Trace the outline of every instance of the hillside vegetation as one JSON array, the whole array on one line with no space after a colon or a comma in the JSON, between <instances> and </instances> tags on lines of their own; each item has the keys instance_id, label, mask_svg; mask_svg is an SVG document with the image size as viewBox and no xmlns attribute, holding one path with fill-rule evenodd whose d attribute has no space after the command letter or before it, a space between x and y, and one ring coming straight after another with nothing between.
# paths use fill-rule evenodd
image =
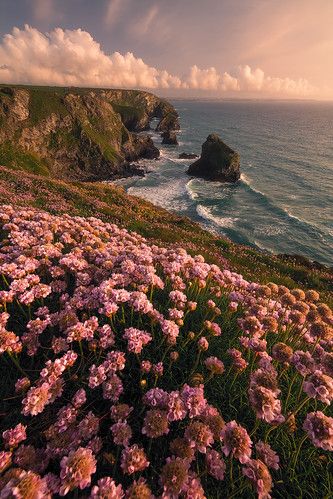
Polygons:
<instances>
[{"instance_id":1,"label":"hillside vegetation","mask_svg":"<svg viewBox=\"0 0 333 499\"><path fill-rule=\"evenodd\" d=\"M202 253L209 262L222 263L241 273L247 278L265 282L272 281L292 288L300 286L320 290L327 302L331 302L333 294L333 276L331 270L324 267L317 268L305 259L287 259L261 252L249 247L239 245L206 231L198 224L187 218L171 213L144 200L126 194L122 188L111 184L96 182L67 182L4 167L0 167L0 203L14 203L21 206L30 206L44 209L54 214L68 213L73 215L96 216L105 221L110 221L130 230L134 230L140 234L157 242L173 245L181 245L193 254Z\"/></svg>"}]
</instances>

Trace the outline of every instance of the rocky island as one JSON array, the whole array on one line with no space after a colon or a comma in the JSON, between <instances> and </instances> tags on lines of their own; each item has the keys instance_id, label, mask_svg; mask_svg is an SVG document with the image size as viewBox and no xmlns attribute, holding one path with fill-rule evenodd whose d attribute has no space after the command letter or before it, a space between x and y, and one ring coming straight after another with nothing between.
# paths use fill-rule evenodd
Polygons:
<instances>
[{"instance_id":1,"label":"rocky island","mask_svg":"<svg viewBox=\"0 0 333 499\"><path fill-rule=\"evenodd\" d=\"M0 164L66 180L106 180L135 174L137 167L131 164L141 158L154 159L159 158L159 151L154 145L152 140L147 134L139 133L149 130L152 118L159 118L157 130L170 135L179 128L178 114L170 103L148 92L132 90L117 90L47 87L12 86L0 86Z\"/></svg>"},{"instance_id":2,"label":"rocky island","mask_svg":"<svg viewBox=\"0 0 333 499\"><path fill-rule=\"evenodd\" d=\"M202 146L202 152L200 158L192 164L186 172L190 175L201 177L211 180L226 182L236 182L240 177L240 157L238 153L225 144L217 134L210 134Z\"/></svg>"}]
</instances>

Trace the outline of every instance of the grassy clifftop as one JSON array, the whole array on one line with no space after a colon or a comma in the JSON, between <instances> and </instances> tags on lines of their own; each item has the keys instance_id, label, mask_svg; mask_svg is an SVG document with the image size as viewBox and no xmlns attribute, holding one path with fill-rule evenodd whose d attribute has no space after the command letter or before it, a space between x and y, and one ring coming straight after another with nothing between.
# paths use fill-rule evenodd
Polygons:
<instances>
[{"instance_id":1,"label":"grassy clifftop","mask_svg":"<svg viewBox=\"0 0 333 499\"><path fill-rule=\"evenodd\" d=\"M216 264L228 262L231 269L243 274L246 278L263 282L272 281L292 288L300 286L319 290L327 302L333 303L333 274L327 269L314 268L305 261L285 260L277 256L259 252L251 248L235 244L204 230L196 223L187 218L178 216L137 197L127 195L123 189L113 185L97 182L67 182L4 167L0 167L0 204L10 203L22 206L31 206L44 209L54 214L68 213L72 215L95 216L107 221L111 221L157 242L179 245L186 248L192 254L202 253L208 261Z\"/></svg>"},{"instance_id":2,"label":"grassy clifftop","mask_svg":"<svg viewBox=\"0 0 333 499\"><path fill-rule=\"evenodd\" d=\"M157 157L159 153L148 136L144 137L136 135L136 132L147 130L153 117L159 118L159 127L178 127L178 116L172 105L150 93L142 91L20 86L0 85L0 164L35 173L73 180L108 179L125 175L130 172L130 162L142 157Z\"/></svg>"}]
</instances>

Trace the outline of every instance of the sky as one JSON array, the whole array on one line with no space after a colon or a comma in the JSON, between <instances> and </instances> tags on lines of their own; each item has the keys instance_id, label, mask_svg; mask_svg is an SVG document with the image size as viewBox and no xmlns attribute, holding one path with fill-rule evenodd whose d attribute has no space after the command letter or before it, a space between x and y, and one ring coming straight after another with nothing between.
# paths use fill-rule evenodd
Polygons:
<instances>
[{"instance_id":1,"label":"sky","mask_svg":"<svg viewBox=\"0 0 333 499\"><path fill-rule=\"evenodd\" d=\"M183 97L300 98L333 99L333 0L21 0L0 0L0 83L12 83L110 87L145 88L162 95Z\"/></svg>"}]
</instances>

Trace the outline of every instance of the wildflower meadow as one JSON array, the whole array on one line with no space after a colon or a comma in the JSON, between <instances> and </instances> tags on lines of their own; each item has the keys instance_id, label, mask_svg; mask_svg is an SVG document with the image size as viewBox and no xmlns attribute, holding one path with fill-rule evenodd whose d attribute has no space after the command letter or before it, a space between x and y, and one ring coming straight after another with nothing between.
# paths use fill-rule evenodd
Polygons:
<instances>
[{"instance_id":1,"label":"wildflower meadow","mask_svg":"<svg viewBox=\"0 0 333 499\"><path fill-rule=\"evenodd\" d=\"M241 275L205 262L202 256L191 256L183 248L161 247L136 234L93 217L89 218L51 215L40 210L3 205L0 211L0 379L1 407L0 498L38 499L63 496L97 499L208 498L333 497L333 416L331 408L333 397L333 313L314 290L291 289L271 282L264 285L245 280Z\"/></svg>"}]
</instances>

